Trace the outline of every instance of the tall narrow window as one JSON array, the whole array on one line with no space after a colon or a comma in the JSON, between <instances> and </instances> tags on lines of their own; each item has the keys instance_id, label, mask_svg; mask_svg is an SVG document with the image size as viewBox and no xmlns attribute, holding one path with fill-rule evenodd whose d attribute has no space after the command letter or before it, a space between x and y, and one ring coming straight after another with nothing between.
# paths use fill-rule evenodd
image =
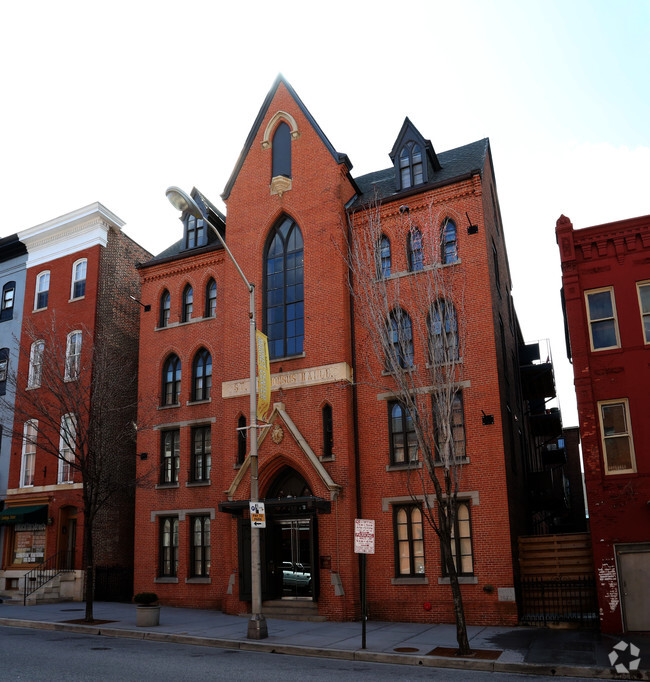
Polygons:
<instances>
[{"instance_id":1,"label":"tall narrow window","mask_svg":"<svg viewBox=\"0 0 650 682\"><path fill-rule=\"evenodd\" d=\"M422 514L419 505L403 505L394 507L395 560L397 577L422 576L425 572Z\"/></svg>"},{"instance_id":2,"label":"tall narrow window","mask_svg":"<svg viewBox=\"0 0 650 682\"><path fill-rule=\"evenodd\" d=\"M216 317L217 295L217 286L215 280L211 278L206 286L205 305L205 317Z\"/></svg>"},{"instance_id":3,"label":"tall narrow window","mask_svg":"<svg viewBox=\"0 0 650 682\"><path fill-rule=\"evenodd\" d=\"M160 300L159 327L167 327L169 323L170 319L171 301L171 297L169 291L165 290L162 294Z\"/></svg>"},{"instance_id":4,"label":"tall narrow window","mask_svg":"<svg viewBox=\"0 0 650 682\"><path fill-rule=\"evenodd\" d=\"M24 425L22 454L20 483L21 487L28 487L34 485L34 478L38 424L38 420L29 420Z\"/></svg>"},{"instance_id":5,"label":"tall narrow window","mask_svg":"<svg viewBox=\"0 0 650 682\"><path fill-rule=\"evenodd\" d=\"M620 343L613 287L608 287L595 290L585 291L585 295L589 326L591 347L594 351L620 347Z\"/></svg>"},{"instance_id":6,"label":"tall narrow window","mask_svg":"<svg viewBox=\"0 0 650 682\"><path fill-rule=\"evenodd\" d=\"M599 402L600 422L605 468L605 474L632 473L636 471L634 448L630 423L629 406L627 399Z\"/></svg>"},{"instance_id":7,"label":"tall narrow window","mask_svg":"<svg viewBox=\"0 0 650 682\"><path fill-rule=\"evenodd\" d=\"M72 271L71 299L81 298L85 296L87 265L87 261L85 258L74 263Z\"/></svg>"},{"instance_id":8,"label":"tall narrow window","mask_svg":"<svg viewBox=\"0 0 650 682\"><path fill-rule=\"evenodd\" d=\"M414 366L413 365L414 358L413 353L413 337L411 321L409 315L400 308L398 308L391 313L388 323L388 340L389 348L387 349L386 368L389 372L397 366L404 369Z\"/></svg>"},{"instance_id":9,"label":"tall narrow window","mask_svg":"<svg viewBox=\"0 0 650 682\"><path fill-rule=\"evenodd\" d=\"M265 261L265 325L271 359L301 354L303 350L304 334L303 250L303 239L298 225L289 217L285 217L274 227L269 236Z\"/></svg>"},{"instance_id":10,"label":"tall narrow window","mask_svg":"<svg viewBox=\"0 0 650 682\"><path fill-rule=\"evenodd\" d=\"M245 460L246 456L247 440L246 419L244 415L240 415L237 424L237 464L241 465Z\"/></svg>"},{"instance_id":11,"label":"tall narrow window","mask_svg":"<svg viewBox=\"0 0 650 682\"><path fill-rule=\"evenodd\" d=\"M177 355L171 355L165 363L163 370L162 395L162 405L174 405L179 403L180 399L181 375L181 362Z\"/></svg>"},{"instance_id":12,"label":"tall narrow window","mask_svg":"<svg viewBox=\"0 0 650 682\"><path fill-rule=\"evenodd\" d=\"M183 292L182 315L182 321L187 322L191 319L193 310L193 288L188 284L185 288Z\"/></svg>"},{"instance_id":13,"label":"tall narrow window","mask_svg":"<svg viewBox=\"0 0 650 682\"><path fill-rule=\"evenodd\" d=\"M43 340L37 340L32 343L30 353L30 360L28 380L28 388L37 388L41 386L44 350L45 344Z\"/></svg>"},{"instance_id":14,"label":"tall narrow window","mask_svg":"<svg viewBox=\"0 0 650 682\"><path fill-rule=\"evenodd\" d=\"M492 243L493 267L494 272L495 282L497 292L501 297L501 292L500 271L498 254L496 246L493 240Z\"/></svg>"},{"instance_id":15,"label":"tall narrow window","mask_svg":"<svg viewBox=\"0 0 650 682\"><path fill-rule=\"evenodd\" d=\"M645 344L650 344L650 282L644 282L636 284L638 292L642 326Z\"/></svg>"},{"instance_id":16,"label":"tall narrow window","mask_svg":"<svg viewBox=\"0 0 650 682\"><path fill-rule=\"evenodd\" d=\"M50 283L50 271L44 271L37 276L36 283L35 303L34 306L35 310L47 308Z\"/></svg>"},{"instance_id":17,"label":"tall narrow window","mask_svg":"<svg viewBox=\"0 0 650 682\"><path fill-rule=\"evenodd\" d=\"M428 318L429 345L430 361L436 364L447 364L459 359L459 342L456 310L451 302L440 298L433 305Z\"/></svg>"},{"instance_id":18,"label":"tall narrow window","mask_svg":"<svg viewBox=\"0 0 650 682\"><path fill-rule=\"evenodd\" d=\"M332 407L328 403L323 406L322 411L323 441L323 458L331 458L333 455L333 424Z\"/></svg>"},{"instance_id":19,"label":"tall narrow window","mask_svg":"<svg viewBox=\"0 0 650 682\"><path fill-rule=\"evenodd\" d=\"M379 242L377 252L377 274L378 278L388 278L391 274L391 246L389 238L385 235L382 235Z\"/></svg>"},{"instance_id":20,"label":"tall narrow window","mask_svg":"<svg viewBox=\"0 0 650 682\"><path fill-rule=\"evenodd\" d=\"M73 467L76 443L76 417L72 414L68 414L63 416L61 420L59 450L58 475L58 484L72 482L73 478Z\"/></svg>"},{"instance_id":21,"label":"tall narrow window","mask_svg":"<svg viewBox=\"0 0 650 682\"><path fill-rule=\"evenodd\" d=\"M470 576L474 574L473 562L472 539L469 502L464 501L458 503L456 511L456 518L451 533L451 548L454 565L459 576ZM444 546L441 553L442 563L442 572L444 576L449 576Z\"/></svg>"},{"instance_id":22,"label":"tall narrow window","mask_svg":"<svg viewBox=\"0 0 650 682\"><path fill-rule=\"evenodd\" d=\"M5 283L2 289L2 299L0 303L0 321L12 319L15 301L15 294L16 284L14 280L9 282Z\"/></svg>"},{"instance_id":23,"label":"tall narrow window","mask_svg":"<svg viewBox=\"0 0 650 682\"><path fill-rule=\"evenodd\" d=\"M408 142L401 150L399 158L399 162L401 189L407 189L422 183L424 179L423 157L420 145L414 142Z\"/></svg>"},{"instance_id":24,"label":"tall narrow window","mask_svg":"<svg viewBox=\"0 0 650 682\"><path fill-rule=\"evenodd\" d=\"M161 464L161 475L160 480L161 484L177 483L178 479L180 463L180 432L177 430L166 431L161 434L162 443Z\"/></svg>"},{"instance_id":25,"label":"tall narrow window","mask_svg":"<svg viewBox=\"0 0 650 682\"><path fill-rule=\"evenodd\" d=\"M291 178L291 132L287 123L282 120L277 127L274 133L272 141L272 177L282 176Z\"/></svg>"},{"instance_id":26,"label":"tall narrow window","mask_svg":"<svg viewBox=\"0 0 650 682\"><path fill-rule=\"evenodd\" d=\"M450 264L458 261L457 232L455 223L450 219L446 219L443 225L442 232L441 259L444 264Z\"/></svg>"},{"instance_id":27,"label":"tall narrow window","mask_svg":"<svg viewBox=\"0 0 650 682\"><path fill-rule=\"evenodd\" d=\"M177 517L160 517L159 522L159 577L176 577L178 570L179 525L179 521Z\"/></svg>"},{"instance_id":28,"label":"tall narrow window","mask_svg":"<svg viewBox=\"0 0 650 682\"><path fill-rule=\"evenodd\" d=\"M70 333L67 338L65 369L65 381L71 381L75 380L79 377L81 364L82 332L77 330Z\"/></svg>"},{"instance_id":29,"label":"tall narrow window","mask_svg":"<svg viewBox=\"0 0 650 682\"><path fill-rule=\"evenodd\" d=\"M463 460L466 456L464 415L462 391L458 391L452 396L434 397L435 445L435 460L447 464Z\"/></svg>"},{"instance_id":30,"label":"tall narrow window","mask_svg":"<svg viewBox=\"0 0 650 682\"><path fill-rule=\"evenodd\" d=\"M192 401L198 401L209 399L212 379L212 361L211 354L204 348L198 351L194 358L192 382L193 383L192 394Z\"/></svg>"},{"instance_id":31,"label":"tall narrow window","mask_svg":"<svg viewBox=\"0 0 650 682\"><path fill-rule=\"evenodd\" d=\"M9 369L9 348L0 348L0 396L5 395L6 393L6 386L8 377Z\"/></svg>"},{"instance_id":32,"label":"tall narrow window","mask_svg":"<svg viewBox=\"0 0 650 682\"><path fill-rule=\"evenodd\" d=\"M211 460L211 433L210 426L193 427L192 434L192 462L190 479L195 482L210 480Z\"/></svg>"},{"instance_id":33,"label":"tall narrow window","mask_svg":"<svg viewBox=\"0 0 650 682\"><path fill-rule=\"evenodd\" d=\"M422 236L420 231L417 227L409 230L407 246L409 271L413 272L418 271L423 269L423 259Z\"/></svg>"},{"instance_id":34,"label":"tall narrow window","mask_svg":"<svg viewBox=\"0 0 650 682\"><path fill-rule=\"evenodd\" d=\"M391 464L400 464L418 462L418 446L414 423L409 411L399 402L389 402L388 406L389 412L390 456Z\"/></svg>"},{"instance_id":35,"label":"tall narrow window","mask_svg":"<svg viewBox=\"0 0 650 682\"><path fill-rule=\"evenodd\" d=\"M184 220L185 230L185 249L191 249L197 247L204 246L207 242L207 235L205 221L201 218L197 218L191 214L187 214Z\"/></svg>"},{"instance_id":36,"label":"tall narrow window","mask_svg":"<svg viewBox=\"0 0 650 682\"><path fill-rule=\"evenodd\" d=\"M210 535L210 516L201 516L191 517L190 551L191 559L191 564L190 573L192 577L209 577L210 573L210 556L211 552Z\"/></svg>"}]
</instances>

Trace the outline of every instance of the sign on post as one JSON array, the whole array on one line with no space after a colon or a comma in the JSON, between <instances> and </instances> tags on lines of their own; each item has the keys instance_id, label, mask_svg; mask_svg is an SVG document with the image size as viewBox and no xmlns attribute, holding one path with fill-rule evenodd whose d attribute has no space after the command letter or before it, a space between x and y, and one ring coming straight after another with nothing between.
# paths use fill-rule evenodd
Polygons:
<instances>
[{"instance_id":1,"label":"sign on post","mask_svg":"<svg viewBox=\"0 0 650 682\"><path fill-rule=\"evenodd\" d=\"M263 502L249 502L250 515L251 527L260 528L266 528L265 511L265 506Z\"/></svg>"},{"instance_id":2,"label":"sign on post","mask_svg":"<svg viewBox=\"0 0 650 682\"><path fill-rule=\"evenodd\" d=\"M355 519L354 546L354 552L362 554L375 554L375 520L359 519Z\"/></svg>"}]
</instances>

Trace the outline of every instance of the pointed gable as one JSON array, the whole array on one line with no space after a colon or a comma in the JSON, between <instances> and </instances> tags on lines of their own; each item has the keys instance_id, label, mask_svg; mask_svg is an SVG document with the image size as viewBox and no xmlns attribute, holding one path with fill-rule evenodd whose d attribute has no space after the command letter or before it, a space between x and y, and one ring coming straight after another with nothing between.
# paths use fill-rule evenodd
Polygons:
<instances>
[{"instance_id":1,"label":"pointed gable","mask_svg":"<svg viewBox=\"0 0 650 682\"><path fill-rule=\"evenodd\" d=\"M337 152L329 140L288 81L280 74L276 79L266 97L249 133L232 173L221 196L224 201L228 199L235 183L254 142L267 115L280 86L284 87L318 136L337 164L341 164L345 166L349 181L356 188L354 181L349 173L353 165L346 154ZM278 111L265 127L263 145L265 149L269 147L269 136L273 131L278 120L284 121L289 130L289 140L296 140L300 135L295 119L288 113L284 111ZM283 172L280 177L287 177L287 173Z\"/></svg>"},{"instance_id":2,"label":"pointed gable","mask_svg":"<svg viewBox=\"0 0 650 682\"><path fill-rule=\"evenodd\" d=\"M389 155L394 166L397 185L401 191L433 180L434 173L442 169L430 140L426 140L412 123L407 116Z\"/></svg>"}]
</instances>

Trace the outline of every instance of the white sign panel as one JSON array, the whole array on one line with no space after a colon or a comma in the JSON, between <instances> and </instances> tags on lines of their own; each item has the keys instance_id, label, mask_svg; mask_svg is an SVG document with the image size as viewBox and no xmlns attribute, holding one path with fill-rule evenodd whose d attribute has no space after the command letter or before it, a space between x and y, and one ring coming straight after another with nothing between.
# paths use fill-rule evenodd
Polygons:
<instances>
[{"instance_id":1,"label":"white sign panel","mask_svg":"<svg viewBox=\"0 0 650 682\"><path fill-rule=\"evenodd\" d=\"M263 502L249 502L250 515L251 527L260 528L266 528L265 511L265 507Z\"/></svg>"},{"instance_id":2,"label":"white sign panel","mask_svg":"<svg viewBox=\"0 0 650 682\"><path fill-rule=\"evenodd\" d=\"M354 553L369 554L375 554L375 520L355 519L354 548Z\"/></svg>"}]
</instances>

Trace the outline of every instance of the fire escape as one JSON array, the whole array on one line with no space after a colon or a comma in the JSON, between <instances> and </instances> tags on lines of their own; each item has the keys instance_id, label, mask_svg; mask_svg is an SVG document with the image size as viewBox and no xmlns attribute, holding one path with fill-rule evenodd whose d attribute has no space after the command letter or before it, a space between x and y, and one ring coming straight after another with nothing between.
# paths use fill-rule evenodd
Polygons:
<instances>
[{"instance_id":1,"label":"fire escape","mask_svg":"<svg viewBox=\"0 0 650 682\"><path fill-rule=\"evenodd\" d=\"M544 534L558 531L569 511L569 489L565 469L567 454L562 433L562 421L559 407L548 405L557 397L549 342L545 341L546 360L540 353L540 341L521 346L519 351L522 394L527 406L527 421L532 445L526 469L526 485L532 534Z\"/></svg>"}]
</instances>

